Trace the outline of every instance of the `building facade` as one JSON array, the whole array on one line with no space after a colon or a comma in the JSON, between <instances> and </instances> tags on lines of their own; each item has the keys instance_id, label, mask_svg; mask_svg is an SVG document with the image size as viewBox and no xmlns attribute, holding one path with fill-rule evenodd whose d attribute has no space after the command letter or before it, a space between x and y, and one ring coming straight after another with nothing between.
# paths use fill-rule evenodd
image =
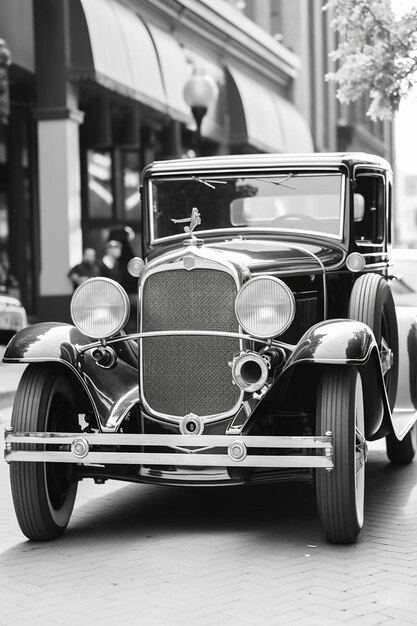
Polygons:
<instances>
[{"instance_id":1,"label":"building facade","mask_svg":"<svg viewBox=\"0 0 417 626\"><path fill-rule=\"evenodd\" d=\"M206 0L3 0L0 4L0 35L7 43L13 60L9 69L11 109L8 124L0 127L0 252L6 256L31 320L67 321L72 287L66 273L81 260L83 248L93 246L101 257L111 232L125 225L135 234L130 247L140 256L139 188L141 172L150 161L199 153L205 155L246 152L299 152L358 149L391 157L388 127L371 127L359 107L342 108L336 101L334 87L323 79L330 66L328 51L334 47L334 35L328 25L329 16L322 11L323 0ZM215 87L214 98L202 120L201 133L196 133L196 121L184 97L184 86L194 74L208 76Z\"/></svg>"},{"instance_id":2,"label":"building facade","mask_svg":"<svg viewBox=\"0 0 417 626\"><path fill-rule=\"evenodd\" d=\"M335 68L328 54L337 47L337 37L330 25L332 15L325 9L326 0L227 0L230 4L253 20L287 48L296 54L299 60L299 70L293 85L293 102L308 123L312 135L316 151L364 151L382 156L392 162L394 154L393 135L393 125L389 122L372 122L366 114L368 103L366 98L348 106L340 104L336 97L336 89L334 83L326 81L325 75Z\"/></svg>"},{"instance_id":3,"label":"building facade","mask_svg":"<svg viewBox=\"0 0 417 626\"><path fill-rule=\"evenodd\" d=\"M314 148L308 125L293 102L294 82L300 67L299 58L246 16L222 0L3 0L0 6L1 37L6 40L11 52L10 81L11 111L8 124L0 129L0 247L8 255L12 272L17 277L21 298L33 320L67 320L71 286L67 276L68 269L80 261L84 246L93 246L101 256L110 232L119 226L130 226L136 236L132 242L134 252L140 254L139 194L140 172L151 160L185 156L197 149L203 154L270 151L310 151ZM195 73L209 75L216 85L215 98L202 121L200 142L196 147L195 119L183 96L185 82Z\"/></svg>"}]
</instances>

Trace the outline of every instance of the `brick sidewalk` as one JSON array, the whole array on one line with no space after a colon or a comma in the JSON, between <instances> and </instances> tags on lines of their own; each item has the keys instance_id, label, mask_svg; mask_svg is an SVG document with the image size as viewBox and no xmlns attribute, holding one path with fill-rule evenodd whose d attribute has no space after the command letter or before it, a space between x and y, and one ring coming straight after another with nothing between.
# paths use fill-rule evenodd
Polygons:
<instances>
[{"instance_id":1,"label":"brick sidewalk","mask_svg":"<svg viewBox=\"0 0 417 626\"><path fill-rule=\"evenodd\" d=\"M0 499L3 505L0 520L0 567L1 625L26 626L65 624L112 626L116 623L126 624L188 626L305 624L322 626L347 623L368 626L391 623L395 626L417 623L417 461L406 467L394 467L387 462L383 441L371 444L367 472L365 527L355 545L334 547L324 541L318 520L313 490L303 484L237 488L175 488L109 483L98 487L88 480L81 483L73 516L66 534L59 540L48 543L29 543L21 534L16 522L11 500L7 465L0 460ZM0 365L0 382L4 391L9 384L16 385L24 366ZM9 422L11 407L3 408L0 412L2 428Z\"/></svg>"},{"instance_id":2,"label":"brick sidewalk","mask_svg":"<svg viewBox=\"0 0 417 626\"><path fill-rule=\"evenodd\" d=\"M1 497L5 507L0 529L2 624L94 624L193 625L326 624L415 624L417 607L417 462L400 469L388 464L383 446L373 444L367 468L366 523L358 542L350 546L331 546L324 541L318 521L313 491L304 484L238 488L173 488L144 485L96 486L90 480L82 483L70 527L60 540L42 544L28 543L19 533L5 493L7 469L1 467Z\"/></svg>"}]
</instances>

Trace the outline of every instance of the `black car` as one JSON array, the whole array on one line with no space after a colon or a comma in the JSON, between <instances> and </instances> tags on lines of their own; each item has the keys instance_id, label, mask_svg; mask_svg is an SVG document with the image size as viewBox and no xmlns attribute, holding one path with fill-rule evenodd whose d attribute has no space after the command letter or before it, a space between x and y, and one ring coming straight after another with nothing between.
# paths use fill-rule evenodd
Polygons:
<instances>
[{"instance_id":1,"label":"black car","mask_svg":"<svg viewBox=\"0 0 417 626\"><path fill-rule=\"evenodd\" d=\"M19 332L8 345L3 361L28 363L16 393L11 426L6 433L6 459L10 464L12 490L17 518L24 534L35 541L53 538L62 532L69 522L79 480L90 477L99 482L109 479L171 485L228 485L304 479L314 485L323 532L329 542L340 543L354 542L363 524L365 466L368 441L386 438L388 458L395 464L410 463L415 453L417 331L413 307L398 316L389 284L395 279L390 259L391 233L392 170L383 158L361 153L239 155L155 162L144 169L141 193L144 259L132 258L128 271L138 279L138 332L126 335L124 329L129 316L129 298L121 286L108 278L92 278L78 287L71 301L72 324L40 323ZM399 366L405 382L397 398Z\"/></svg>"}]
</instances>

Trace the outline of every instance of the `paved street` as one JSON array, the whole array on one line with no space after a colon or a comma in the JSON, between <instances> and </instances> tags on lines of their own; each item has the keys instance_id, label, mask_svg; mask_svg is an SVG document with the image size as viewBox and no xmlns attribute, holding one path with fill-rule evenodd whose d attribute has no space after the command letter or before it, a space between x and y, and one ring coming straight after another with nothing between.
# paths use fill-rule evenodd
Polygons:
<instances>
[{"instance_id":1,"label":"paved street","mask_svg":"<svg viewBox=\"0 0 417 626\"><path fill-rule=\"evenodd\" d=\"M142 485L94 484L89 480L81 484L73 516L67 532L61 539L48 543L30 543L22 536L15 520L10 497L7 464L0 462L0 495L2 506L0 522L0 625L73 624L170 624L174 625L261 624L416 624L417 603L417 461L405 468L393 468L387 461L383 445L372 444L367 470L366 524L358 542L351 546L331 546L323 540L318 520L313 492L304 484L243 488L166 488ZM11 408L0 408L1 429L8 423Z\"/></svg>"}]
</instances>

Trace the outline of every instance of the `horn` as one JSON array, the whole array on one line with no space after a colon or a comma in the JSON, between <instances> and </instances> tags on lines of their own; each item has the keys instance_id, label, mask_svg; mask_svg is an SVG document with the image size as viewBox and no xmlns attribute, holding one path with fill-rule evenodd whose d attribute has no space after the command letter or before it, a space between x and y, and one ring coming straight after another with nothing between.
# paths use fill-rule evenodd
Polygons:
<instances>
[{"instance_id":1,"label":"horn","mask_svg":"<svg viewBox=\"0 0 417 626\"><path fill-rule=\"evenodd\" d=\"M247 352L235 358L232 364L232 376L235 383L237 385L243 390L247 392L254 392L260 390L265 384L268 378L270 366L270 362L268 358L253 352Z\"/></svg>"}]
</instances>

